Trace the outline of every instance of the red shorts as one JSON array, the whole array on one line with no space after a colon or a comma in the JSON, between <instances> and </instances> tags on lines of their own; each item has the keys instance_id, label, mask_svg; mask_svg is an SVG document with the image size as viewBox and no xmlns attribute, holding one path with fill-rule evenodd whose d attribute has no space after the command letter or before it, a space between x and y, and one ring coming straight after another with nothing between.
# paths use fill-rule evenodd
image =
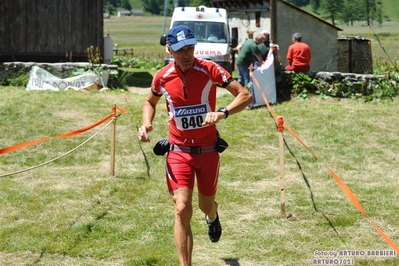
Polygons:
<instances>
[{"instance_id":1,"label":"red shorts","mask_svg":"<svg viewBox=\"0 0 399 266\"><path fill-rule=\"evenodd\" d=\"M166 179L168 186L170 192L179 188L189 188L193 190L196 176L198 191L205 196L212 196L216 193L219 171L220 160L219 153L216 151L198 154L191 154L178 151L169 151L166 161Z\"/></svg>"}]
</instances>

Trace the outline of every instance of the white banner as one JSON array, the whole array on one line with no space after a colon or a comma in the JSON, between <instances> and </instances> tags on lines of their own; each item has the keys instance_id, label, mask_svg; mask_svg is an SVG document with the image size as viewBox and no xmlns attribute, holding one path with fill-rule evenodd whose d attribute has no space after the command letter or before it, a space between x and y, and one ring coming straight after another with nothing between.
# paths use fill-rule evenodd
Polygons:
<instances>
[{"instance_id":1,"label":"white banner","mask_svg":"<svg viewBox=\"0 0 399 266\"><path fill-rule=\"evenodd\" d=\"M92 72L87 72L77 76L62 79L53 75L47 71L37 66L33 66L31 70L29 80L25 90L51 90L55 91L72 89L77 90L91 90L95 89L98 90L102 88L107 86L109 71L102 71L101 74L96 74Z\"/></svg>"},{"instance_id":2,"label":"white banner","mask_svg":"<svg viewBox=\"0 0 399 266\"><path fill-rule=\"evenodd\" d=\"M253 99L253 103L247 108L250 109L256 106L265 105L265 102L262 96L262 92L266 95L267 101L271 104L277 102L276 91L275 73L274 66L274 62L273 49L271 48L269 52L268 56L265 62L258 68L252 72L251 77L251 89L250 89Z\"/></svg>"}]
</instances>

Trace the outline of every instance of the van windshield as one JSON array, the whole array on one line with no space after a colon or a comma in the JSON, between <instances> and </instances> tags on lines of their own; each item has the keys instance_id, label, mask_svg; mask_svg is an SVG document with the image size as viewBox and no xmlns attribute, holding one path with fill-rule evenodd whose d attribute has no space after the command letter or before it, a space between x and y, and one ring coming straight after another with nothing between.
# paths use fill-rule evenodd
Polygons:
<instances>
[{"instance_id":1,"label":"van windshield","mask_svg":"<svg viewBox=\"0 0 399 266\"><path fill-rule=\"evenodd\" d=\"M209 22L203 21L204 22L192 21L175 21L172 26L183 25L189 26L195 35L197 42L202 43L227 43L227 29L224 23L213 22Z\"/></svg>"}]
</instances>

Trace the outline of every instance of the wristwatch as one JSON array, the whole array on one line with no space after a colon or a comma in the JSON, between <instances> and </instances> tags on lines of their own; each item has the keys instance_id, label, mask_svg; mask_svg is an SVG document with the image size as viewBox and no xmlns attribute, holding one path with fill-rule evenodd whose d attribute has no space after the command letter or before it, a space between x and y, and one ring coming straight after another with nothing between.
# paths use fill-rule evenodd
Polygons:
<instances>
[{"instance_id":1,"label":"wristwatch","mask_svg":"<svg viewBox=\"0 0 399 266\"><path fill-rule=\"evenodd\" d=\"M220 107L217 111L219 112L223 112L225 114L225 118L226 120L229 114L229 112L227 108L225 107Z\"/></svg>"}]
</instances>

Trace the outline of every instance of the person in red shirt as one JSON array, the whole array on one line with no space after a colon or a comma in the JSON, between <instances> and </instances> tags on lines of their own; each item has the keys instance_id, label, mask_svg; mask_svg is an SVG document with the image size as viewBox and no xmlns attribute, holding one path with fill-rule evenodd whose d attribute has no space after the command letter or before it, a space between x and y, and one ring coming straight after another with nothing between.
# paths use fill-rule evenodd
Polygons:
<instances>
[{"instance_id":1,"label":"person in red shirt","mask_svg":"<svg viewBox=\"0 0 399 266\"><path fill-rule=\"evenodd\" d=\"M293 44L289 46L287 56L288 65L285 68L285 70L290 70L296 72L307 72L310 70L311 52L310 48L307 44L302 42L302 35L299 33L293 33L292 38Z\"/></svg>"},{"instance_id":2,"label":"person in red shirt","mask_svg":"<svg viewBox=\"0 0 399 266\"><path fill-rule=\"evenodd\" d=\"M215 199L220 165L219 154L221 146L227 146L227 143L221 143L216 124L222 120L245 109L252 101L252 95L233 78L229 72L214 62L194 57L194 49L197 42L193 33L190 28L184 25L179 25L170 29L166 37L168 52L173 55L174 60L156 73L153 78L151 89L144 102L142 112L142 125L138 130L138 139L143 142L149 142L149 133L154 129L152 124L156 111L156 106L162 96L165 96L167 111L169 117L168 130L169 134L168 139L161 140L154 146L154 152L160 156L167 152L166 163L166 179L169 191L174 203L175 210L174 239L180 264L187 266L192 265L193 238L190 224L193 213L192 200L195 178L197 182L199 208L205 215L209 238L213 242L217 242L221 236L222 230L218 213L218 205ZM217 85L226 89L235 97L229 105L216 109ZM164 152L156 152L160 146Z\"/></svg>"}]
</instances>

